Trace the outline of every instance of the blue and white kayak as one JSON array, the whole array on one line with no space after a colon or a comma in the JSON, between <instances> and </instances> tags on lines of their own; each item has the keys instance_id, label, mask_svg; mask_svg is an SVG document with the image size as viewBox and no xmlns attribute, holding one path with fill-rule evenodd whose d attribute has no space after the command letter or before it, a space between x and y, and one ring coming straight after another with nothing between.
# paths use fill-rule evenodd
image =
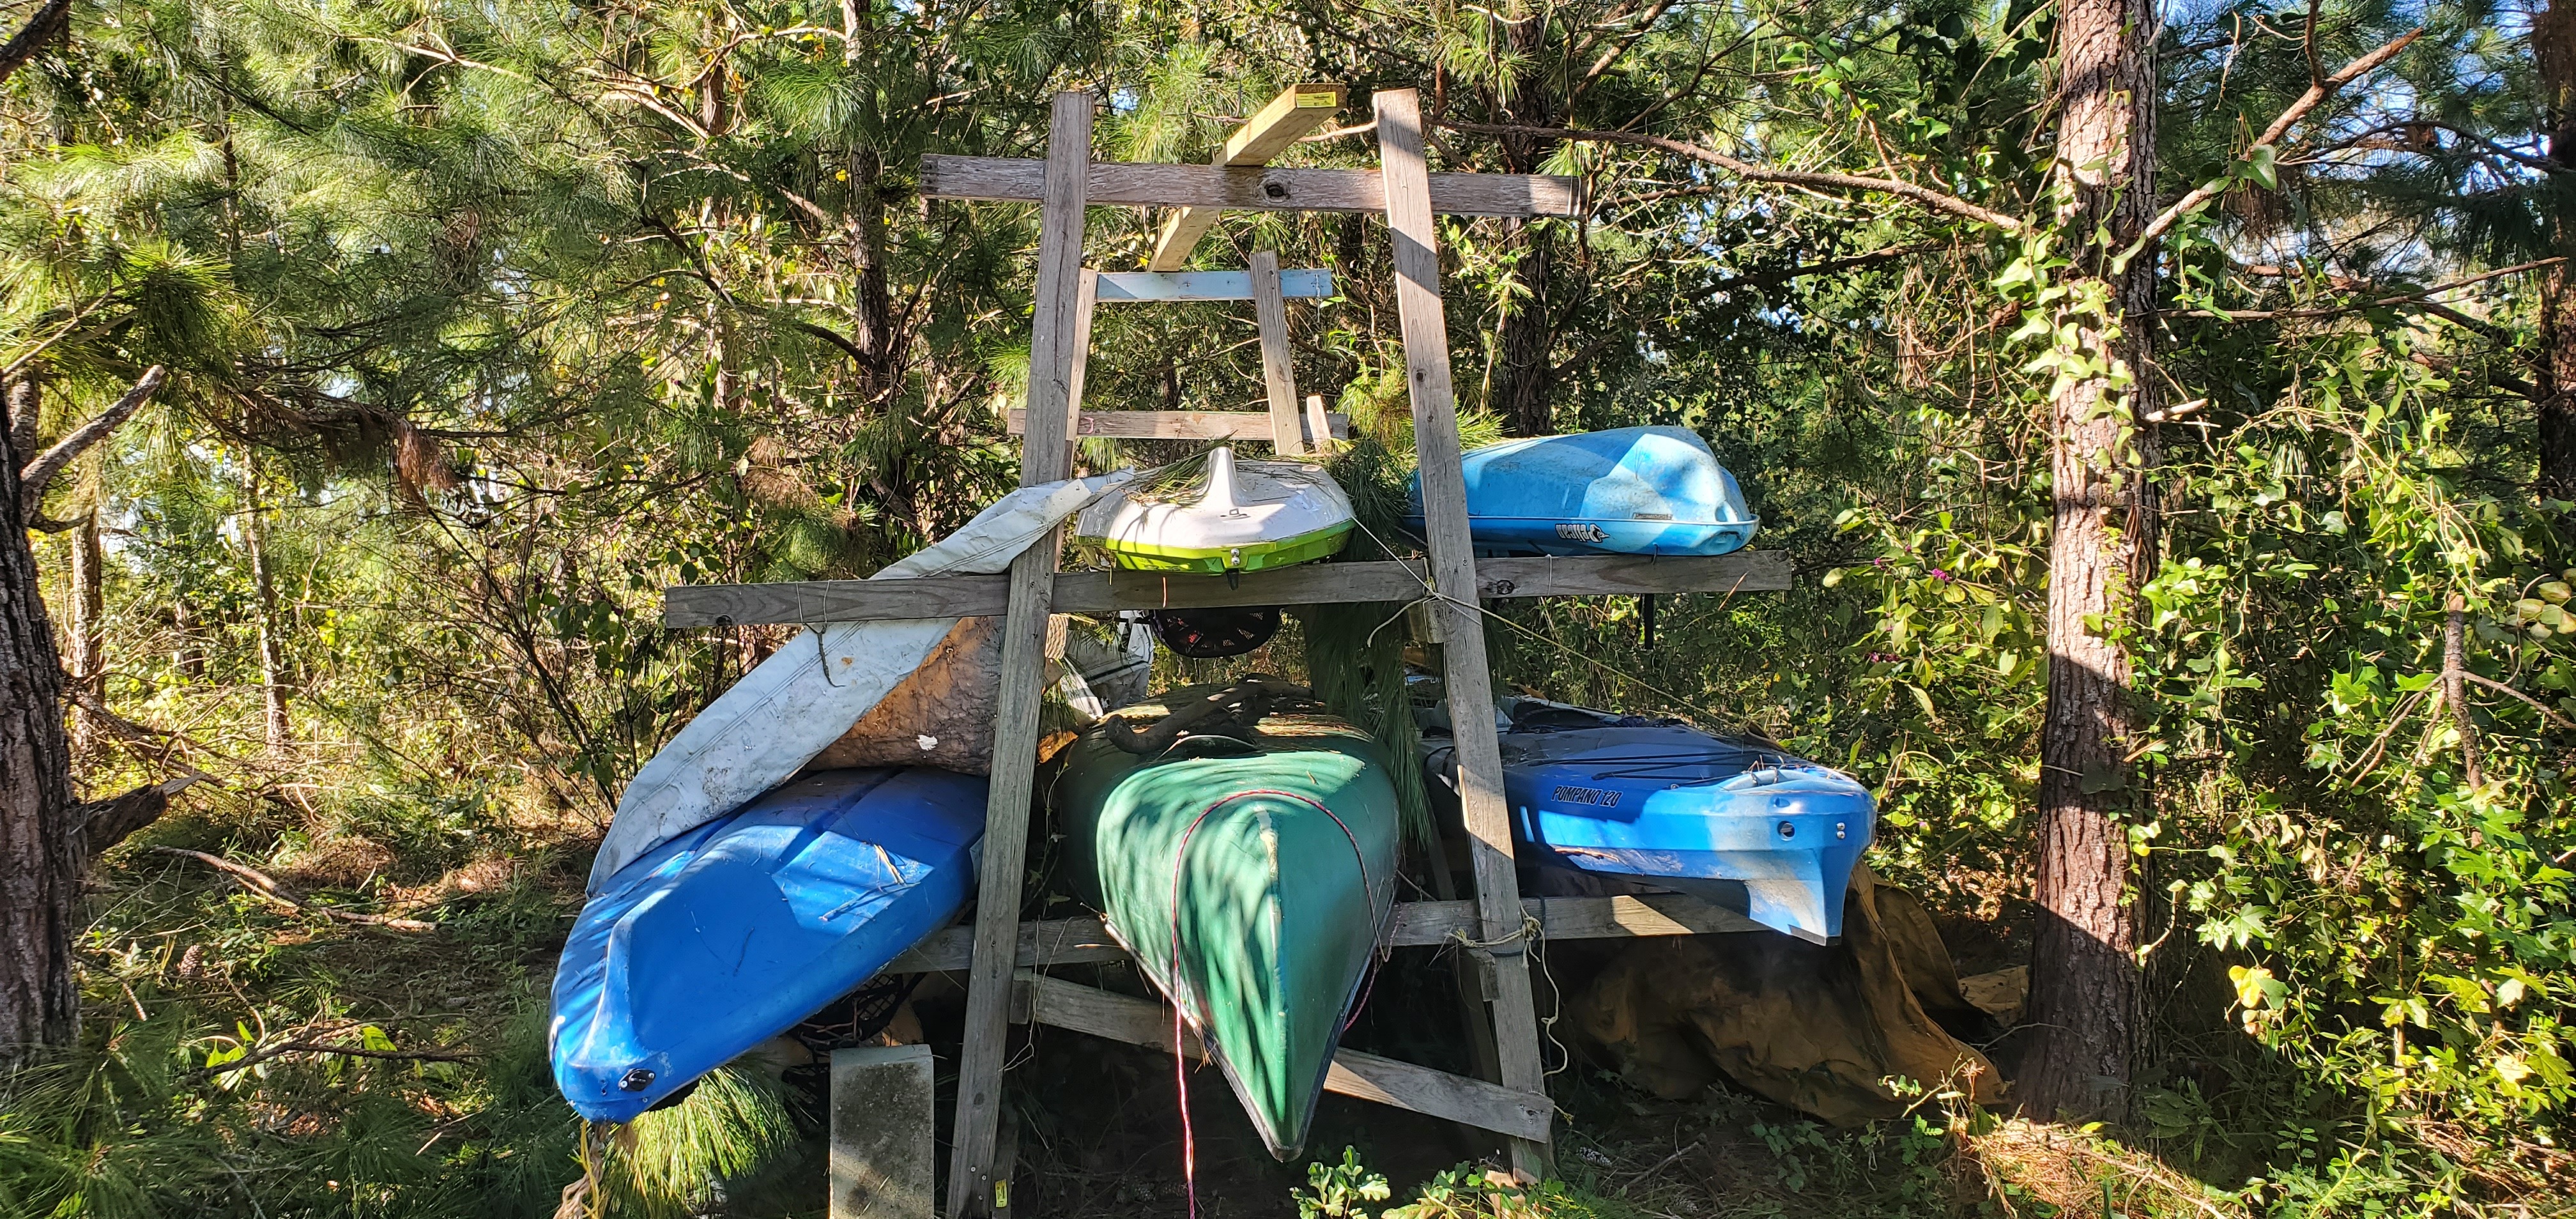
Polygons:
<instances>
[{"instance_id":1,"label":"blue and white kayak","mask_svg":"<svg viewBox=\"0 0 2576 1219\"><path fill-rule=\"evenodd\" d=\"M1686 429L1656 426L1514 440L1469 451L1462 459L1471 537L1480 555L1565 555L1591 553L1706 556L1727 554L1748 544L1758 527L1737 483L1701 438ZM1412 482L1406 525L1418 535L1423 528L1419 474Z\"/></svg>"},{"instance_id":2,"label":"blue and white kayak","mask_svg":"<svg viewBox=\"0 0 2576 1219\"><path fill-rule=\"evenodd\" d=\"M854 989L905 950L951 921L972 892L986 800L986 779L922 768L828 770L783 784L732 813L663 843L616 873L589 901L570 936L553 984L550 1038L554 1073L560 1091L581 1116L596 1121L629 1121L706 1073Z\"/></svg>"},{"instance_id":3,"label":"blue and white kayak","mask_svg":"<svg viewBox=\"0 0 2576 1219\"><path fill-rule=\"evenodd\" d=\"M1840 772L1792 755L1767 742L1709 735L1675 720L1648 720L1530 699L1513 699L1502 709L1509 722L1499 732L1506 799L1524 862L1551 862L1590 873L1619 875L1708 899L1801 940L1822 943L1838 938L1851 870L1872 838L1876 809L1868 789ZM1455 763L1446 740L1426 740L1426 770L1443 787Z\"/></svg>"}]
</instances>

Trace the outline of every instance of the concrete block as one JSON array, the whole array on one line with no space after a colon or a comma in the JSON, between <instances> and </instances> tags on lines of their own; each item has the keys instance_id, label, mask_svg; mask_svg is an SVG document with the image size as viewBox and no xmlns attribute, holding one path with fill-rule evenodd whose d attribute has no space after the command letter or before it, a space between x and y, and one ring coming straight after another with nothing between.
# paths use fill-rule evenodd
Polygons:
<instances>
[{"instance_id":1,"label":"concrete block","mask_svg":"<svg viewBox=\"0 0 2576 1219\"><path fill-rule=\"evenodd\" d=\"M829 1213L832 1219L932 1219L935 1214L934 1061L928 1045L858 1047L833 1051L831 1062L830 1102Z\"/></svg>"}]
</instances>

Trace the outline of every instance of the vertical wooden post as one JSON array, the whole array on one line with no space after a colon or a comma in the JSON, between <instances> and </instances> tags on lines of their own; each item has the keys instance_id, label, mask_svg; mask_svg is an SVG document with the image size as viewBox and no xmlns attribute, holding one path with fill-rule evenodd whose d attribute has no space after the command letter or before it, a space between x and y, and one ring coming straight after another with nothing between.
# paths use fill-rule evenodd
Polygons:
<instances>
[{"instance_id":1,"label":"vertical wooden post","mask_svg":"<svg viewBox=\"0 0 2576 1219\"><path fill-rule=\"evenodd\" d=\"M1289 344L1285 302L1281 288L1277 255L1273 250L1254 251L1249 260L1249 274L1256 316L1275 452L1283 456L1303 456L1307 451L1298 411Z\"/></svg>"},{"instance_id":2,"label":"vertical wooden post","mask_svg":"<svg viewBox=\"0 0 2576 1219\"><path fill-rule=\"evenodd\" d=\"M1309 445L1312 451L1319 454L1329 454L1336 451L1323 398L1319 393L1305 397L1306 425Z\"/></svg>"},{"instance_id":3,"label":"vertical wooden post","mask_svg":"<svg viewBox=\"0 0 2576 1219\"><path fill-rule=\"evenodd\" d=\"M1068 375L1067 405L1064 412L1067 455L1066 474L1072 471L1071 455L1079 436L1079 424L1094 312L1097 301L1099 272L1095 269L1084 266L1077 275L1077 308L1070 348L1070 367Z\"/></svg>"},{"instance_id":4,"label":"vertical wooden post","mask_svg":"<svg viewBox=\"0 0 2576 1219\"><path fill-rule=\"evenodd\" d=\"M1379 92L1374 97L1403 346L1406 354L1433 585L1444 600L1436 607L1446 626L1444 677L1458 762L1457 787L1468 832L1482 928L1495 968L1494 1021L1502 1085L1527 1092L1545 1092L1533 998L1526 962L1525 914L1517 890L1491 689L1466 510L1459 438L1418 96L1410 89ZM1547 1172L1548 1145L1514 1138L1511 1147L1514 1174L1533 1181Z\"/></svg>"},{"instance_id":5,"label":"vertical wooden post","mask_svg":"<svg viewBox=\"0 0 2576 1219\"><path fill-rule=\"evenodd\" d=\"M946 1214L952 1218L988 1210L993 1202L993 1169L1029 818L1032 800L1053 573L1057 565L1060 535L1051 532L1013 561L1010 576L988 801ZM1093 113L1088 94L1064 91L1054 98L1045 173L1022 472L1023 486L1055 481L1069 473L1069 438L1083 317L1081 256Z\"/></svg>"}]
</instances>

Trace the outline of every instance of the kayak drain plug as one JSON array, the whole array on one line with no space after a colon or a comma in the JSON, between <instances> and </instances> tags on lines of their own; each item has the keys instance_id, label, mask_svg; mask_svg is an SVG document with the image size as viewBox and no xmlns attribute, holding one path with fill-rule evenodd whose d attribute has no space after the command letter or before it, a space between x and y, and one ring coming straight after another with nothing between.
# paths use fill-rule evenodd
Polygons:
<instances>
[{"instance_id":1,"label":"kayak drain plug","mask_svg":"<svg viewBox=\"0 0 2576 1219\"><path fill-rule=\"evenodd\" d=\"M632 1068L620 1078L620 1089L630 1092L640 1092L651 1086L656 1077L654 1072L647 1068Z\"/></svg>"},{"instance_id":2,"label":"kayak drain plug","mask_svg":"<svg viewBox=\"0 0 2576 1219\"><path fill-rule=\"evenodd\" d=\"M1777 826L1780 836L1784 839L1794 838L1796 828L1793 822L1784 820Z\"/></svg>"}]
</instances>

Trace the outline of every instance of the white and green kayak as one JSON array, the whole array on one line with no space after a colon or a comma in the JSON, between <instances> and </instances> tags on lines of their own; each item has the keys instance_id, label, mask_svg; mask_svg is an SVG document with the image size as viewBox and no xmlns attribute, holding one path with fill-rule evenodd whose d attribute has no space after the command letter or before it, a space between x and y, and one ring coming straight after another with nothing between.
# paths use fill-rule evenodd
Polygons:
<instances>
[{"instance_id":1,"label":"white and green kayak","mask_svg":"<svg viewBox=\"0 0 2576 1219\"><path fill-rule=\"evenodd\" d=\"M1074 543L1103 552L1116 567L1135 570L1214 573L1263 570L1320 559L1342 550L1355 521L1347 495L1320 468L1302 463L1236 461L1231 446L1221 446L1165 477L1146 476L1100 499L1078 516Z\"/></svg>"}]
</instances>

